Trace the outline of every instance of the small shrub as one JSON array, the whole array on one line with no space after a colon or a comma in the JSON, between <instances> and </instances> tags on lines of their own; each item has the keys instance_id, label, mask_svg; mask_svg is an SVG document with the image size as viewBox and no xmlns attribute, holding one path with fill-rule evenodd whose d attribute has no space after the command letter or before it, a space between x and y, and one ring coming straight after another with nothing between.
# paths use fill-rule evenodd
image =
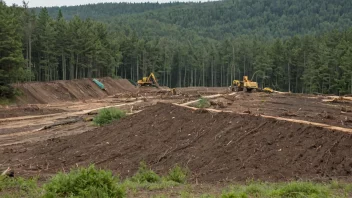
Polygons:
<instances>
[{"instance_id":1,"label":"small shrub","mask_svg":"<svg viewBox=\"0 0 352 198\"><path fill-rule=\"evenodd\" d=\"M44 185L45 194L44 197L76 197L74 196L83 197L109 197L122 198L126 196L125 189L118 185L119 181L117 177L114 177L110 171L101 170L97 170L93 164L87 168L81 168L74 170L67 174L63 173L59 173L52 178L48 183Z\"/></svg>"},{"instance_id":2,"label":"small shrub","mask_svg":"<svg viewBox=\"0 0 352 198\"><path fill-rule=\"evenodd\" d=\"M160 176L155 173L155 172L148 168L145 162L141 162L140 165L138 172L131 178L131 181L139 183L144 183L146 182L151 183L155 183L160 181L161 180Z\"/></svg>"},{"instance_id":3,"label":"small shrub","mask_svg":"<svg viewBox=\"0 0 352 198\"><path fill-rule=\"evenodd\" d=\"M200 98L200 99L196 105L197 108L207 108L211 106L209 100L205 98Z\"/></svg>"},{"instance_id":4,"label":"small shrub","mask_svg":"<svg viewBox=\"0 0 352 198\"><path fill-rule=\"evenodd\" d=\"M7 85L0 85L0 98L13 98L15 94L15 92L13 88L11 86Z\"/></svg>"},{"instance_id":5,"label":"small shrub","mask_svg":"<svg viewBox=\"0 0 352 198\"><path fill-rule=\"evenodd\" d=\"M106 109L101 109L98 114L93 120L93 121L96 125L101 126L106 124L110 124L112 121L121 119L122 118L126 116L126 112L123 111L115 108L104 108Z\"/></svg>"},{"instance_id":6,"label":"small shrub","mask_svg":"<svg viewBox=\"0 0 352 198\"><path fill-rule=\"evenodd\" d=\"M166 178L168 181L172 181L183 184L186 183L187 177L187 172L188 172L187 170L180 167L181 166L176 165L175 167L170 170Z\"/></svg>"}]
</instances>

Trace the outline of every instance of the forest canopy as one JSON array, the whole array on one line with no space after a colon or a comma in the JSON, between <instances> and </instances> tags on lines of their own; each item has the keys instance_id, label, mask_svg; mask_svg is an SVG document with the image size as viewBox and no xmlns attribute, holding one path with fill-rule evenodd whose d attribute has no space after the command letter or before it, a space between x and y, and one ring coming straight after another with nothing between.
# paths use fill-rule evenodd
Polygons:
<instances>
[{"instance_id":1,"label":"forest canopy","mask_svg":"<svg viewBox=\"0 0 352 198\"><path fill-rule=\"evenodd\" d=\"M9 6L0 0L0 36L0 79L1 97L8 97L13 91L8 84L16 82L35 81L66 80L106 76L127 78L136 81L151 72L155 73L161 85L172 87L195 86L229 86L234 79L241 79L245 75L258 82L261 87L269 86L277 90L299 93L319 93L352 94L352 2L348 0L311 0L303 1L281 0L232 0L201 3L110 3L63 7L29 9L27 4L19 6Z\"/></svg>"}]
</instances>

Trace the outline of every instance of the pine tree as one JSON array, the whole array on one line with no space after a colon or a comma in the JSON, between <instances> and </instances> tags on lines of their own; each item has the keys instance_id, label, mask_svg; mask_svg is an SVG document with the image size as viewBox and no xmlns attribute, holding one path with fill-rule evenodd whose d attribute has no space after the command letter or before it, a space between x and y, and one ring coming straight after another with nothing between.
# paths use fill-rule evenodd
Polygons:
<instances>
[{"instance_id":1,"label":"pine tree","mask_svg":"<svg viewBox=\"0 0 352 198\"><path fill-rule=\"evenodd\" d=\"M18 76L18 71L23 71L23 67L24 61L22 54L22 48L21 35L22 31L20 25L20 20L17 14L18 10L14 10L18 8L7 7L4 2L0 1L0 64L0 97L11 97L13 94L13 90L8 85L9 83L18 81L23 80L23 76Z\"/></svg>"}]
</instances>

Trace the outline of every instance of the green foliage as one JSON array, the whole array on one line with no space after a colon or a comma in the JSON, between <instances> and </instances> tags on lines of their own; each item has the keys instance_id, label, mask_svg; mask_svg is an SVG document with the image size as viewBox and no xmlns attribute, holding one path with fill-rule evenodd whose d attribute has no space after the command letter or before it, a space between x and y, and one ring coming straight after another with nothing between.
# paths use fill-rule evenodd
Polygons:
<instances>
[{"instance_id":1,"label":"green foliage","mask_svg":"<svg viewBox=\"0 0 352 198\"><path fill-rule=\"evenodd\" d=\"M21 32L20 19L18 13L19 10L13 7L7 7L3 1L0 1L0 57L0 98L12 98L14 95L14 89L8 85L16 80L21 77L21 72L23 60L22 51Z\"/></svg>"},{"instance_id":2,"label":"green foliage","mask_svg":"<svg viewBox=\"0 0 352 198\"><path fill-rule=\"evenodd\" d=\"M196 2L182 3L178 2L170 3L137 3L133 4L121 3L117 3L63 7L61 8L64 15L67 19L72 19L75 15L100 20L108 23L112 28L119 29L123 26L127 26L145 37L159 36L160 37L167 35L173 37L182 38L184 31L189 35L195 34L216 39L220 39L228 35L244 35L261 36L266 38L285 37L292 36L296 34L309 34L323 32L335 29L343 29L352 25L350 9L352 9L351 3L347 0L341 0L337 1L331 0L301 1L258 0L252 1L230 0L225 1L207 2ZM53 18L57 15L59 8L55 7L48 9Z\"/></svg>"},{"instance_id":3,"label":"green foliage","mask_svg":"<svg viewBox=\"0 0 352 198\"><path fill-rule=\"evenodd\" d=\"M20 177L14 178L9 178L4 176L0 176L0 196L2 197L6 197L10 198L15 197L21 197L36 198L41 196L42 194L42 190L37 186L37 182L36 179L25 179Z\"/></svg>"},{"instance_id":4,"label":"green foliage","mask_svg":"<svg viewBox=\"0 0 352 198\"><path fill-rule=\"evenodd\" d=\"M2 1L0 5L0 51L0 86L3 97L12 97L8 85L12 83L32 80L43 81L63 79L96 78L105 76L129 78L134 82L150 72L155 72L160 85L172 87L203 86L229 86L234 79L241 79L243 75L254 77L261 87L271 87L277 90L297 93L352 94L352 49L350 45L352 41L352 17L351 13L352 5L349 0L334 1L328 0L283 2L278 0L226 1L199 3L172 3L164 4L152 3L130 4L125 3L117 4L113 3L67 7L41 8L32 9L6 6Z\"/></svg>"},{"instance_id":5,"label":"green foliage","mask_svg":"<svg viewBox=\"0 0 352 198\"><path fill-rule=\"evenodd\" d=\"M156 183L152 183L146 182L141 183L137 180L130 179L126 179L122 184L125 188L135 192L139 189L155 190L160 190L165 189L176 186L180 185L180 184L173 181L170 181L163 179Z\"/></svg>"},{"instance_id":6,"label":"green foliage","mask_svg":"<svg viewBox=\"0 0 352 198\"><path fill-rule=\"evenodd\" d=\"M98 114L93 120L93 121L96 125L100 126L104 125L109 124L113 121L116 120L118 120L126 116L126 112L123 111L115 108L103 108L105 109L101 109Z\"/></svg>"},{"instance_id":7,"label":"green foliage","mask_svg":"<svg viewBox=\"0 0 352 198\"><path fill-rule=\"evenodd\" d=\"M285 185L283 186L278 188L277 190L273 190L270 194L272 196L281 197L300 198L304 198L308 197L313 198L326 198L330 197L330 192L328 188L322 185L319 185L308 182L292 182Z\"/></svg>"},{"instance_id":8,"label":"green foliage","mask_svg":"<svg viewBox=\"0 0 352 198\"><path fill-rule=\"evenodd\" d=\"M185 169L180 167L180 166L177 165L171 169L166 177L166 178L168 181L172 181L183 184L186 183L187 179L187 175L188 171Z\"/></svg>"},{"instance_id":9,"label":"green foliage","mask_svg":"<svg viewBox=\"0 0 352 198\"><path fill-rule=\"evenodd\" d=\"M221 198L248 198L248 196L243 192L239 193L232 192L228 193L223 193L221 196Z\"/></svg>"},{"instance_id":10,"label":"green foliage","mask_svg":"<svg viewBox=\"0 0 352 198\"><path fill-rule=\"evenodd\" d=\"M204 98L200 98L196 105L197 108L206 108L210 107L210 103L208 99Z\"/></svg>"},{"instance_id":11,"label":"green foliage","mask_svg":"<svg viewBox=\"0 0 352 198\"><path fill-rule=\"evenodd\" d=\"M216 198L216 196L214 195L207 194L203 194L199 197L202 198Z\"/></svg>"},{"instance_id":12,"label":"green foliage","mask_svg":"<svg viewBox=\"0 0 352 198\"><path fill-rule=\"evenodd\" d=\"M160 181L161 181L161 179L159 175L158 175L153 171L149 168L147 166L145 162L141 162L138 171L131 179L131 181L139 183L146 183L144 182L151 183L156 183Z\"/></svg>"},{"instance_id":13,"label":"green foliage","mask_svg":"<svg viewBox=\"0 0 352 198\"><path fill-rule=\"evenodd\" d=\"M110 171L98 170L92 165L87 168L80 168L72 170L68 173L59 173L52 178L48 183L44 185L45 193L44 197L108 197L113 197L120 198L125 197L125 190L118 184L119 180L116 176L115 178Z\"/></svg>"},{"instance_id":14,"label":"green foliage","mask_svg":"<svg viewBox=\"0 0 352 198\"><path fill-rule=\"evenodd\" d=\"M11 86L7 85L0 85L0 98L13 98L15 94L14 91L14 90Z\"/></svg>"},{"instance_id":15,"label":"green foliage","mask_svg":"<svg viewBox=\"0 0 352 198\"><path fill-rule=\"evenodd\" d=\"M228 190L223 192L221 196L223 198L246 198L252 197L275 198L279 198L283 197L288 198L314 198L335 197L340 197L341 193L337 191L333 194L331 190L333 185L318 184L310 182L300 182L278 183L264 183L252 182L245 185L238 185L234 186Z\"/></svg>"}]
</instances>

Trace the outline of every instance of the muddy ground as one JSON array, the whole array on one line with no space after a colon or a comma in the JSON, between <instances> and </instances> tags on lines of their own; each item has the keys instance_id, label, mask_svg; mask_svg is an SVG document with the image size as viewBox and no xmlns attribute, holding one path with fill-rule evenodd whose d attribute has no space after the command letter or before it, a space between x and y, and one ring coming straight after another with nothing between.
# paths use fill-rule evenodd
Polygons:
<instances>
[{"instance_id":1,"label":"muddy ground","mask_svg":"<svg viewBox=\"0 0 352 198\"><path fill-rule=\"evenodd\" d=\"M32 176L39 175L44 179L60 170L67 170L72 167L94 163L101 167L110 169L124 177L131 176L137 169L139 162L144 160L156 171L162 174L177 163L189 168L192 172L191 181L203 183L212 183L224 181L244 181L248 179L258 179L268 181L281 181L303 179L327 180L333 178L350 181L352 169L351 152L352 104L350 100L332 100L327 96L321 96L283 93L230 93L227 88L177 88L177 95L172 95L169 88L158 89L151 87L135 88L127 80L101 79L107 87L106 93L100 89L88 79L66 82L60 81L41 84L29 83L17 86L24 89L24 95L20 96L17 104L0 108L0 169L5 169L9 166L15 169L17 176ZM90 122L100 108L115 107L125 110L131 115L108 126L98 127ZM210 109L216 109L218 113L190 109L173 105L189 103L193 107L192 101L209 96ZM339 127L333 130L317 126L314 122ZM302 123L308 120L314 124ZM66 94L63 87L69 90Z\"/></svg>"}]
</instances>

